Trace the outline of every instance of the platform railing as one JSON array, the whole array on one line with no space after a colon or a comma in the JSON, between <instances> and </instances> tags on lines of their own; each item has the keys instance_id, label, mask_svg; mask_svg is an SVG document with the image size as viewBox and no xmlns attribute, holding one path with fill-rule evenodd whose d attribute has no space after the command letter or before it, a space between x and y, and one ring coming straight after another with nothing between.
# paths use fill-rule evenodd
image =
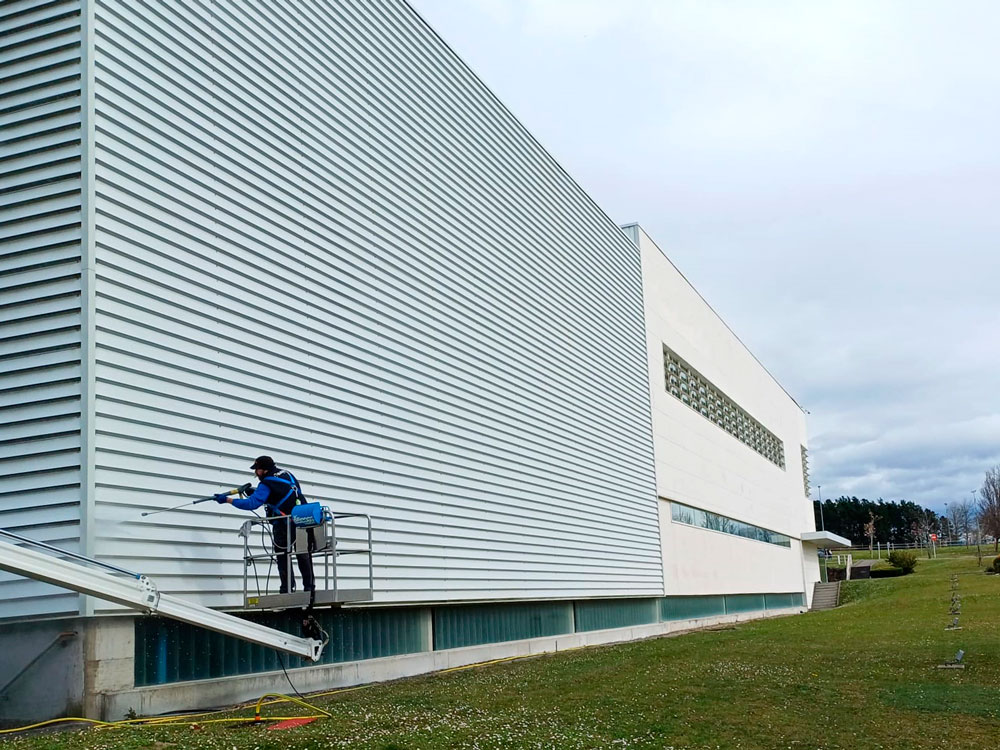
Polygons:
<instances>
[{"instance_id":1,"label":"platform railing","mask_svg":"<svg viewBox=\"0 0 1000 750\"><path fill-rule=\"evenodd\" d=\"M373 596L374 578L372 546L373 532L370 515L361 513L334 513L323 507L322 523L309 527L296 527L290 515L247 520L239 532L244 541L244 571L243 575L244 607L250 609L281 609L291 607L322 606L372 600ZM273 538L273 523L287 524L285 538L290 541L286 559L286 581L294 581L298 565L294 558L307 553L311 559L316 591L276 593L270 591L271 570L276 563ZM354 555L366 555L362 575L357 575L357 566L346 566L339 558ZM364 578L366 587L344 586L345 569L352 574L349 579ZM266 564L267 569L261 589L261 567ZM309 545L310 531L315 541ZM362 523L351 524L356 519Z\"/></svg>"}]
</instances>

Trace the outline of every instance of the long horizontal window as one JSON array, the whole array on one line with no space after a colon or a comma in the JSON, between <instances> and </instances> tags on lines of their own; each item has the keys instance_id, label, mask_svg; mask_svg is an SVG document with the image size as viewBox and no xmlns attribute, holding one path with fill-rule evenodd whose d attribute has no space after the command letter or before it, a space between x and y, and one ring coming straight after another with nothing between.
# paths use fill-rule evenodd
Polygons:
<instances>
[{"instance_id":1,"label":"long horizontal window","mask_svg":"<svg viewBox=\"0 0 1000 750\"><path fill-rule=\"evenodd\" d=\"M666 391L723 429L779 467L785 470L785 458L784 445L782 441L669 348L663 344L664 365L666 380Z\"/></svg>"},{"instance_id":2,"label":"long horizontal window","mask_svg":"<svg viewBox=\"0 0 1000 750\"><path fill-rule=\"evenodd\" d=\"M785 535L747 523L671 501L671 515L674 522L717 531L784 547L790 547L790 538Z\"/></svg>"}]
</instances>

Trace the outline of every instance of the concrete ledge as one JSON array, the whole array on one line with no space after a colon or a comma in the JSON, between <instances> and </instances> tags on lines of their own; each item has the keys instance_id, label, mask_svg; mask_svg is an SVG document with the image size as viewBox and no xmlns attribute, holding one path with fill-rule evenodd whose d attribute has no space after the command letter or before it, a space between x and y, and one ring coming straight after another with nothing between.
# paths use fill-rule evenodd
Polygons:
<instances>
[{"instance_id":1,"label":"concrete ledge","mask_svg":"<svg viewBox=\"0 0 1000 750\"><path fill-rule=\"evenodd\" d=\"M290 677L300 692L315 692L403 678L494 660L551 653L589 646L618 643L687 632L719 625L802 613L806 611L803 607L786 608L578 633L420 653L289 670ZM287 693L290 689L283 673L279 671L206 680L189 681L137 688L105 691L90 697L102 720L122 719L130 709L145 716L174 712L228 706L254 700L269 692Z\"/></svg>"}]
</instances>

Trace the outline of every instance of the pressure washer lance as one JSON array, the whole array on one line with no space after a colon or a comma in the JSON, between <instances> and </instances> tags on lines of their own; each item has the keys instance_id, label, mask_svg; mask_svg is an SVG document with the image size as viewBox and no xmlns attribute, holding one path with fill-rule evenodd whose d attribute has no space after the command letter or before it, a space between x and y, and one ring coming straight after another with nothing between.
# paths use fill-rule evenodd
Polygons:
<instances>
[{"instance_id":1,"label":"pressure washer lance","mask_svg":"<svg viewBox=\"0 0 1000 750\"><path fill-rule=\"evenodd\" d=\"M215 495L184 503L174 507L146 512L141 513L141 517L149 516L154 514L176 510L181 508L214 500ZM218 494L232 495L237 494L243 497L250 495L252 491L252 487L251 483L247 483L242 486L225 491Z\"/></svg>"}]
</instances>

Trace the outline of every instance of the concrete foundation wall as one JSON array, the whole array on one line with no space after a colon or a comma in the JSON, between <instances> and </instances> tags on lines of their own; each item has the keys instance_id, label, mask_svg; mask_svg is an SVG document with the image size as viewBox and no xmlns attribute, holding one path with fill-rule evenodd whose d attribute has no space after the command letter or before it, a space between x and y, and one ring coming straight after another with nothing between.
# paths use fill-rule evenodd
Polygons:
<instances>
[{"instance_id":1,"label":"concrete foundation wall","mask_svg":"<svg viewBox=\"0 0 1000 750\"><path fill-rule=\"evenodd\" d=\"M84 647L88 622L79 618L24 622L5 626L0 629L0 725L49 719L55 716L81 716L86 709L84 705Z\"/></svg>"}]
</instances>

